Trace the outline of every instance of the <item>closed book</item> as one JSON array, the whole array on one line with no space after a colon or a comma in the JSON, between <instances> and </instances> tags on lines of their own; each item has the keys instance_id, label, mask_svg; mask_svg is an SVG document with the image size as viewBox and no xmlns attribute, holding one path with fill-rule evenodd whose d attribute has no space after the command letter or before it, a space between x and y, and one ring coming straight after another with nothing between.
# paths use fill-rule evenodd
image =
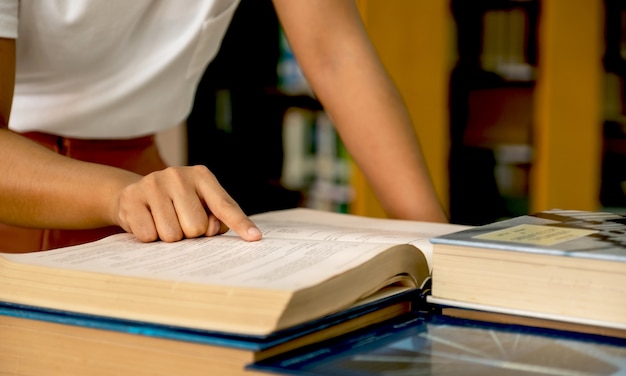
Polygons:
<instances>
[{"instance_id":1,"label":"closed book","mask_svg":"<svg viewBox=\"0 0 626 376\"><path fill-rule=\"evenodd\" d=\"M561 321L626 330L626 216L610 213L555 209L505 220L432 238L433 248L433 277L432 295L427 298L429 302L449 306L521 316L530 316L548 320Z\"/></svg>"}]
</instances>

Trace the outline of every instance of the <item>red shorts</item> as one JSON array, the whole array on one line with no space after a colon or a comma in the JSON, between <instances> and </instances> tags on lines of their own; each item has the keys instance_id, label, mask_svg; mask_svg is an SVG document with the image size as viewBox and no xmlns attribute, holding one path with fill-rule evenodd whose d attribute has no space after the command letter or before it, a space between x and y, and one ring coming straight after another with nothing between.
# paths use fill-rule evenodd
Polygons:
<instances>
[{"instance_id":1,"label":"red shorts","mask_svg":"<svg viewBox=\"0 0 626 376\"><path fill-rule=\"evenodd\" d=\"M30 132L23 135L37 142L58 153L75 159L114 166L136 172L145 175L151 172L163 169L167 166L161 158L153 137L149 136L125 140L85 140L62 137L36 132ZM123 231L120 227L112 227L84 230L33 229L11 226L0 223L0 252L18 253L50 249L79 244L99 239L109 235Z\"/></svg>"}]
</instances>

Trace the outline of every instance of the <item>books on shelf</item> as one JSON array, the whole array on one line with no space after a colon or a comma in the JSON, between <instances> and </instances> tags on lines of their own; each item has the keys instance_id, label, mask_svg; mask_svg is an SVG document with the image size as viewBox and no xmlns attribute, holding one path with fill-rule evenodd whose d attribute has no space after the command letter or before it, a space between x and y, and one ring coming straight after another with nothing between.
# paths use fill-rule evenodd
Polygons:
<instances>
[{"instance_id":1,"label":"books on shelf","mask_svg":"<svg viewBox=\"0 0 626 376\"><path fill-rule=\"evenodd\" d=\"M432 295L427 298L429 302L445 306L501 314L505 317L527 316L555 322L566 322L613 329L620 331L626 330L626 217L619 214L570 210L550 210L530 215L526 215L433 238L433 276Z\"/></svg>"},{"instance_id":2,"label":"books on shelf","mask_svg":"<svg viewBox=\"0 0 626 376\"><path fill-rule=\"evenodd\" d=\"M430 281L431 237L467 228L456 225L369 218L300 208L260 214L252 217L264 234L264 240L247 243L232 233L209 238L190 239L175 243L141 243L129 234L119 234L88 244L29 254L0 254L0 373L13 374L25 368L42 371L48 363L60 370L90 372L98 369L139 374L172 374L177 364L185 366L175 374L198 374L211 370L220 374L240 374L247 363L364 327L408 312ZM26 361L44 347L48 348L41 362ZM151 366L141 371L141 363Z\"/></svg>"},{"instance_id":3,"label":"books on shelf","mask_svg":"<svg viewBox=\"0 0 626 376\"><path fill-rule=\"evenodd\" d=\"M513 7L508 9L501 9L485 10L482 19L482 46L480 58L481 68L485 70L495 72L507 80L512 81L529 81L534 78L533 66L528 61L526 52L530 34L528 26L531 22L529 13L521 7Z\"/></svg>"}]
</instances>

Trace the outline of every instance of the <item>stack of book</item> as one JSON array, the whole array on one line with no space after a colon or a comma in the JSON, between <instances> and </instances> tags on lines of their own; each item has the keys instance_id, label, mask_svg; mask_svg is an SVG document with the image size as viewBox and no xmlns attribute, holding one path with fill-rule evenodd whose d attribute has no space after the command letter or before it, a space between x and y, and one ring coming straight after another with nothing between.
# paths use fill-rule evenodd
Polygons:
<instances>
[{"instance_id":1,"label":"stack of book","mask_svg":"<svg viewBox=\"0 0 626 376\"><path fill-rule=\"evenodd\" d=\"M190 239L175 243L141 243L130 234L121 234L83 245L29 254L1 254L0 262L0 375L76 374L189 375L254 373L244 366L259 360L360 329L412 311L422 301L430 279L430 237L462 229L462 226L376 219L305 209L295 209L257 215L253 218L265 236L260 242L245 242L232 233L208 238Z\"/></svg>"},{"instance_id":2,"label":"stack of book","mask_svg":"<svg viewBox=\"0 0 626 376\"><path fill-rule=\"evenodd\" d=\"M175 243L141 243L130 234L121 234L88 244L37 253L0 255L0 375L80 374L185 375L237 375L270 372L313 375L354 374L375 375L401 370L415 373L417 363L429 372L472 371L478 374L514 366L527 372L610 374L626 371L626 282L626 218L616 214L553 210L477 227L371 218L299 208L256 215L252 217L264 234L263 241L245 242L232 233L208 238L190 239ZM558 357L580 351L596 354L594 360L572 363ZM491 343L498 352L483 352ZM454 353L452 349L466 349L469 353ZM517 346L520 340L529 341L526 346Z\"/></svg>"},{"instance_id":3,"label":"stack of book","mask_svg":"<svg viewBox=\"0 0 626 376\"><path fill-rule=\"evenodd\" d=\"M397 375L490 374L617 375L626 373L626 217L618 214L569 210L548 210L432 238L432 291L426 298L431 314L407 314L335 341L327 341L257 362L249 368L281 374L314 376L351 375L368 376Z\"/></svg>"}]
</instances>

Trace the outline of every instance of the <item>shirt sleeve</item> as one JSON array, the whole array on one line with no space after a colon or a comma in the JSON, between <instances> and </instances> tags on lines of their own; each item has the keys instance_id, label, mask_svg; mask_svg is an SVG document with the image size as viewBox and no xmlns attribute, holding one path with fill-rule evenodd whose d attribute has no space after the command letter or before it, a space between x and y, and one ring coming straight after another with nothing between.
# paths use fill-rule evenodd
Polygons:
<instances>
[{"instance_id":1,"label":"shirt sleeve","mask_svg":"<svg viewBox=\"0 0 626 376\"><path fill-rule=\"evenodd\" d=\"M13 39L17 38L18 32L19 0L0 0L0 37L9 38Z\"/></svg>"}]
</instances>

